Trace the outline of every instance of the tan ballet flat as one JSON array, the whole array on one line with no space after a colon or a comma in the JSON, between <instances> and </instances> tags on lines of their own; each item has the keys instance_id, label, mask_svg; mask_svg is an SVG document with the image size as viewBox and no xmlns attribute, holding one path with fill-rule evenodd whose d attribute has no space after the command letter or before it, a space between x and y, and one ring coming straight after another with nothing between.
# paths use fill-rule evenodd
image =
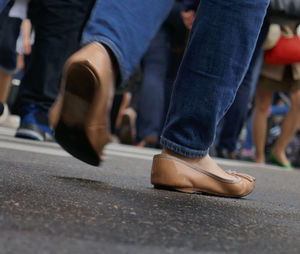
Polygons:
<instances>
[{"instance_id":1,"label":"tan ballet flat","mask_svg":"<svg viewBox=\"0 0 300 254\"><path fill-rule=\"evenodd\" d=\"M116 76L112 62L109 54L105 47L99 43L91 43L84 47L69 58L65 66L62 81L61 93L58 99L50 113L50 120L53 125L55 138L58 143L67 151L75 157L83 161L92 165L99 165L104 147L109 141L110 133L110 120L109 116L113 98Z\"/></svg>"},{"instance_id":2,"label":"tan ballet flat","mask_svg":"<svg viewBox=\"0 0 300 254\"><path fill-rule=\"evenodd\" d=\"M199 192L218 196L229 197L242 197L251 193L254 188L254 184L255 178L245 174L237 173L233 171L226 171L229 175L235 176L235 180L225 179L217 175L213 174L194 165L186 162L173 156L165 154L154 155L151 176L151 183L158 188L168 188L183 192L192 193Z\"/></svg>"}]
</instances>

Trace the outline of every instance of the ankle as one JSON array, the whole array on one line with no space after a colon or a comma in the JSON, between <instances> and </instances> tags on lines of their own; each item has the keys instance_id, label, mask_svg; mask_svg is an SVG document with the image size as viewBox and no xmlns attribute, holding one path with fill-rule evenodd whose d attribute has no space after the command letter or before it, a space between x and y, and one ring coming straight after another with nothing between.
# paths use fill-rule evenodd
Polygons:
<instances>
[{"instance_id":1,"label":"ankle","mask_svg":"<svg viewBox=\"0 0 300 254\"><path fill-rule=\"evenodd\" d=\"M265 164L265 157L263 156L258 156L256 155L254 159L255 162L259 164Z\"/></svg>"}]
</instances>

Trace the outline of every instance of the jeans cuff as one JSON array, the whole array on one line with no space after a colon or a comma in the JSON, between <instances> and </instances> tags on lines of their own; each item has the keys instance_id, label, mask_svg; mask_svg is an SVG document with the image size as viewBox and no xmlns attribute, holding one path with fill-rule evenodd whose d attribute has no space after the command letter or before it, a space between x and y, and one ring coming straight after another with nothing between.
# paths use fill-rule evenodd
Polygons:
<instances>
[{"instance_id":1,"label":"jeans cuff","mask_svg":"<svg viewBox=\"0 0 300 254\"><path fill-rule=\"evenodd\" d=\"M108 38L104 36L92 36L88 37L84 37L81 42L81 46L84 46L89 43L95 42L99 42L104 44L109 47L115 56L115 57L117 61L120 72L120 87L124 87L127 79L128 79L130 74L126 67L123 55L115 43Z\"/></svg>"},{"instance_id":2,"label":"jeans cuff","mask_svg":"<svg viewBox=\"0 0 300 254\"><path fill-rule=\"evenodd\" d=\"M197 150L191 149L175 143L162 136L160 138L160 142L162 146L167 148L173 151L174 152L187 157L194 158L201 158L207 155L208 153L208 149L206 150Z\"/></svg>"}]
</instances>

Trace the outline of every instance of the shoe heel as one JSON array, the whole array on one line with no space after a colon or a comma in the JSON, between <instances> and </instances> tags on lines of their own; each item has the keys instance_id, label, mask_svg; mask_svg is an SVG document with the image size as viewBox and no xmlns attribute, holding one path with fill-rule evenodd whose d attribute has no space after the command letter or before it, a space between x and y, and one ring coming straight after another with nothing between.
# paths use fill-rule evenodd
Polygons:
<instances>
[{"instance_id":1,"label":"shoe heel","mask_svg":"<svg viewBox=\"0 0 300 254\"><path fill-rule=\"evenodd\" d=\"M187 177L181 174L181 170L186 167L180 164L180 162L174 161L167 158L162 157L159 155L155 155L153 161L151 173L151 183L158 188L168 188L182 191L183 192L190 192L193 187L192 180Z\"/></svg>"}]
</instances>

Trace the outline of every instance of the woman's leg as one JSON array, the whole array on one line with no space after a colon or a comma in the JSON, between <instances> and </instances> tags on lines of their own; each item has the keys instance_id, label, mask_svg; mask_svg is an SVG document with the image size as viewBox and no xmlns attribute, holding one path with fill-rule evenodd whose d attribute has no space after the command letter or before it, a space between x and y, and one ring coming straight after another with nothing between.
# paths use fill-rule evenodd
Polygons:
<instances>
[{"instance_id":1,"label":"woman's leg","mask_svg":"<svg viewBox=\"0 0 300 254\"><path fill-rule=\"evenodd\" d=\"M145 55L142 60L143 74L143 78L141 86L140 100L141 100L139 108L137 121L138 133L138 141L141 141L140 146L147 145L149 139L153 141L149 145L155 145L159 144L159 138L162 129L164 117L164 86L166 78L168 63L169 43L166 28L163 26L152 41Z\"/></svg>"},{"instance_id":2,"label":"woman's leg","mask_svg":"<svg viewBox=\"0 0 300 254\"><path fill-rule=\"evenodd\" d=\"M172 97L166 122L162 136L162 145L184 156L198 158L205 156L214 139L216 127L219 121L223 116L233 101L236 92L248 68L253 53L263 20L268 1L241 1L235 0L225 1L221 0L215 1L203 0L200 4L185 54L174 85Z\"/></svg>"},{"instance_id":3,"label":"woman's leg","mask_svg":"<svg viewBox=\"0 0 300 254\"><path fill-rule=\"evenodd\" d=\"M290 163L286 156L285 150L290 141L300 126L300 90L298 90L290 93L291 103L291 107L287 114L286 115L283 122L281 126L281 133L274 145L272 151L277 160L283 164L288 165L290 165Z\"/></svg>"},{"instance_id":4,"label":"woman's leg","mask_svg":"<svg viewBox=\"0 0 300 254\"><path fill-rule=\"evenodd\" d=\"M154 158L152 170L152 183L157 186L167 186L187 192L198 191L227 196L241 196L249 194L254 186L252 177L242 177L241 185L233 183L239 179L236 174L223 171L208 155L208 150L214 140L217 124L224 115L234 99L237 90L248 68L269 1L243 1L233 0L227 1L219 0L215 1L207 0L202 0L198 8L197 15L190 35L190 39L174 85L170 107L160 142L164 145L163 154ZM231 189L232 186L237 186L235 190ZM230 187L226 183L231 182Z\"/></svg>"},{"instance_id":5,"label":"woman's leg","mask_svg":"<svg viewBox=\"0 0 300 254\"><path fill-rule=\"evenodd\" d=\"M171 9L174 0L155 0L151 1L129 0L120 1L116 0L105 0L96 2L83 33L82 40L83 48L71 56L65 64L62 82L61 94L51 112L51 122L54 127L56 141L74 156L90 164L98 165L102 157L102 151L105 145L109 140L109 115L115 86L125 82L133 72L157 31Z\"/></svg>"},{"instance_id":6,"label":"woman's leg","mask_svg":"<svg viewBox=\"0 0 300 254\"><path fill-rule=\"evenodd\" d=\"M4 104L5 104L8 96L11 84L12 76L12 74L5 72L0 69L0 102Z\"/></svg>"},{"instance_id":7,"label":"woman's leg","mask_svg":"<svg viewBox=\"0 0 300 254\"><path fill-rule=\"evenodd\" d=\"M264 152L266 136L267 126L267 119L269 111L269 109L272 103L273 95L273 91L258 87L256 92L255 99L255 104L253 120L252 129L252 137L255 148L255 161L258 163L265 163L265 152Z\"/></svg>"}]
</instances>

